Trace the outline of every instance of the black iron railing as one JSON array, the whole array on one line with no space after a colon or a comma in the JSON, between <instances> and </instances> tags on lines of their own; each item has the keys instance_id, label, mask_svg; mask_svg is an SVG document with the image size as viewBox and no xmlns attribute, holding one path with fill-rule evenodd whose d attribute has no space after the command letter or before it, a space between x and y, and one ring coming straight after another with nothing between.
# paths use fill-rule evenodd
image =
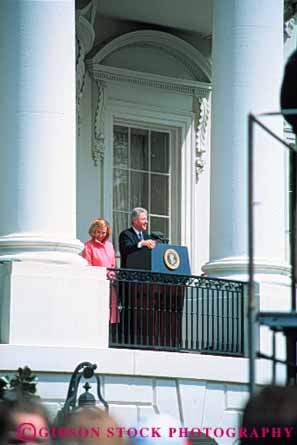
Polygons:
<instances>
[{"instance_id":1,"label":"black iron railing","mask_svg":"<svg viewBox=\"0 0 297 445\"><path fill-rule=\"evenodd\" d=\"M245 324L245 305L246 285L242 282L193 276L168 275L137 270L116 269L109 271L110 285L110 309L111 313L110 334L110 346L114 347L199 352L216 354L245 356L244 336Z\"/></svg>"}]
</instances>

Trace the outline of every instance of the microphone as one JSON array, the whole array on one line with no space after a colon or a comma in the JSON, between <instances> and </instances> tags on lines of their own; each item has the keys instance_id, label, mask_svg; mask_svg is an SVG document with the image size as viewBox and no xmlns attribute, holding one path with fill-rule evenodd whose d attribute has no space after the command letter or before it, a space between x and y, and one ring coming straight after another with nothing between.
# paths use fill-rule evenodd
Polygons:
<instances>
[{"instance_id":1,"label":"microphone","mask_svg":"<svg viewBox=\"0 0 297 445\"><path fill-rule=\"evenodd\" d=\"M151 232L150 237L152 239L158 241L162 243L168 243L169 241L169 239L165 237L164 233L163 233L159 231L153 231L155 232Z\"/></svg>"}]
</instances>

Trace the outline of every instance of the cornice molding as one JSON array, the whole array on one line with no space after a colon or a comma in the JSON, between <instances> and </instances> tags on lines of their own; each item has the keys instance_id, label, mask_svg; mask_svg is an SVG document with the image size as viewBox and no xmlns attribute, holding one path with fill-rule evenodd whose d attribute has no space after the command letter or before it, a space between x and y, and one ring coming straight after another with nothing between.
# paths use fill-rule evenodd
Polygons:
<instances>
[{"instance_id":1,"label":"cornice molding","mask_svg":"<svg viewBox=\"0 0 297 445\"><path fill-rule=\"evenodd\" d=\"M205 160L206 148L206 144L207 128L209 119L210 111L209 100L209 96L207 93L206 97L193 97L193 105L195 116L195 169L196 183L198 183L199 179L205 168L206 161Z\"/></svg>"},{"instance_id":2,"label":"cornice molding","mask_svg":"<svg viewBox=\"0 0 297 445\"><path fill-rule=\"evenodd\" d=\"M105 94L105 89L106 85L103 81L96 79L97 90L98 92L97 102L95 114L94 119L94 142L92 146L92 153L91 153L94 165L97 166L99 161L103 162L104 160L105 149L104 128L104 116Z\"/></svg>"},{"instance_id":3,"label":"cornice molding","mask_svg":"<svg viewBox=\"0 0 297 445\"><path fill-rule=\"evenodd\" d=\"M209 97L211 89L210 85L202 82L188 81L159 75L137 72L119 68L109 67L100 64L94 65L88 61L89 74L96 84L98 93L93 129L93 142L91 155L95 166L104 161L105 150L104 125L105 90L109 83L129 83L133 85L144 87L164 90L179 94L188 95L193 98L193 105L195 132L195 161L196 183L198 182L199 178L205 167L206 141L207 127L209 119Z\"/></svg>"},{"instance_id":4,"label":"cornice molding","mask_svg":"<svg viewBox=\"0 0 297 445\"><path fill-rule=\"evenodd\" d=\"M177 78L145 73L120 68L110 67L99 64L94 64L89 60L86 65L91 77L96 80L101 80L108 82L123 82L146 87L167 90L176 93L188 95L205 96L211 89L211 85L203 82L183 80Z\"/></svg>"},{"instance_id":5,"label":"cornice molding","mask_svg":"<svg viewBox=\"0 0 297 445\"><path fill-rule=\"evenodd\" d=\"M134 86L157 89L179 94L195 97L199 104L198 108L195 113L195 130L196 134L195 157L195 168L197 181L204 168L204 160L206 137L206 132L209 112L208 99L211 88L209 83L200 81L201 73L209 80L211 76L210 64L200 52L183 40L167 33L149 30L143 30L125 34L115 39L103 47L91 58L86 61L86 67L90 76L97 83L98 97L95 111L93 133L94 141L92 145L92 158L95 166L104 161L105 144L104 137L104 115L105 87L115 83L122 84L129 84ZM103 62L108 56L121 49L135 46L157 48L179 60L192 74L196 80L189 80L150 73L140 72L128 69L107 66Z\"/></svg>"},{"instance_id":6,"label":"cornice molding","mask_svg":"<svg viewBox=\"0 0 297 445\"><path fill-rule=\"evenodd\" d=\"M81 118L80 115L81 101L83 94L85 83L86 70L85 69L85 53L83 45L79 39L78 35L76 35L76 88L77 122L77 130L79 135L80 133Z\"/></svg>"},{"instance_id":7,"label":"cornice molding","mask_svg":"<svg viewBox=\"0 0 297 445\"><path fill-rule=\"evenodd\" d=\"M284 40L285 42L292 37L292 35L293 31L296 26L297 22L297 0L285 0L284 3Z\"/></svg>"},{"instance_id":8,"label":"cornice molding","mask_svg":"<svg viewBox=\"0 0 297 445\"><path fill-rule=\"evenodd\" d=\"M287 21L285 22L284 27L284 40L285 42L292 37L294 29L295 29L297 22L297 20L296 15L292 17Z\"/></svg>"},{"instance_id":9,"label":"cornice molding","mask_svg":"<svg viewBox=\"0 0 297 445\"><path fill-rule=\"evenodd\" d=\"M93 26L84 16L77 12L76 17L76 33L81 43L84 48L85 54L90 53L88 52L92 49L95 39L95 32Z\"/></svg>"},{"instance_id":10,"label":"cornice molding","mask_svg":"<svg viewBox=\"0 0 297 445\"><path fill-rule=\"evenodd\" d=\"M297 10L297 0L284 0L284 21L286 22L288 21L296 14Z\"/></svg>"},{"instance_id":11,"label":"cornice molding","mask_svg":"<svg viewBox=\"0 0 297 445\"><path fill-rule=\"evenodd\" d=\"M90 59L92 65L95 65L104 63L104 59L115 52L126 47L131 47L136 46L155 48L169 54L182 63L192 74L197 81L201 79L201 71L210 83L211 78L211 64L195 47L181 39L169 33L153 30L140 30L138 31L130 32L122 35L114 39L102 48Z\"/></svg>"}]
</instances>

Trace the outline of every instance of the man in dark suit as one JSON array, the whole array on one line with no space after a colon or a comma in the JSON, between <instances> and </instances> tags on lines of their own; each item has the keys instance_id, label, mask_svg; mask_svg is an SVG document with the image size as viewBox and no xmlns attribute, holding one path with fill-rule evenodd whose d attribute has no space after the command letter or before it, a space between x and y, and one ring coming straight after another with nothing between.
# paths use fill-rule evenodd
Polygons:
<instances>
[{"instance_id":1,"label":"man in dark suit","mask_svg":"<svg viewBox=\"0 0 297 445\"><path fill-rule=\"evenodd\" d=\"M119 294L121 297L122 304L121 337L124 343L133 344L142 344L144 340L143 326L149 325L152 329L152 301L147 292L147 288L142 284L133 282L129 283L124 281L120 285ZM147 210L138 206L131 211L131 227L121 232L119 238L119 246L121 258L121 268L127 268L127 258L129 254L143 248L153 249L157 243L154 240L150 239L147 230L148 219Z\"/></svg>"},{"instance_id":2,"label":"man in dark suit","mask_svg":"<svg viewBox=\"0 0 297 445\"><path fill-rule=\"evenodd\" d=\"M141 248L146 247L152 249L155 247L156 243L155 241L149 238L147 231L148 217L146 209L139 207L132 209L131 216L131 227L128 229L121 232L119 238L119 246L121 258L121 268L127 268L127 256L131 253Z\"/></svg>"}]
</instances>

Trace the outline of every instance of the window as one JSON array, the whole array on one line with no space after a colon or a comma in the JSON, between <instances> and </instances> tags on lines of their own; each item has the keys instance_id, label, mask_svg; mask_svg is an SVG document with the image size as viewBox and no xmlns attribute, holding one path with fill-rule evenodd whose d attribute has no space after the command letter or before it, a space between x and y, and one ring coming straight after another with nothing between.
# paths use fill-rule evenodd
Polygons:
<instances>
[{"instance_id":1,"label":"window","mask_svg":"<svg viewBox=\"0 0 297 445\"><path fill-rule=\"evenodd\" d=\"M149 213L149 231L159 231L171 238L171 228L172 208L171 197L172 163L170 145L171 136L170 132L119 125L115 125L113 131L113 224L115 245L118 249L118 236L121 231L130 226L130 211L135 207L145 207Z\"/></svg>"}]
</instances>

